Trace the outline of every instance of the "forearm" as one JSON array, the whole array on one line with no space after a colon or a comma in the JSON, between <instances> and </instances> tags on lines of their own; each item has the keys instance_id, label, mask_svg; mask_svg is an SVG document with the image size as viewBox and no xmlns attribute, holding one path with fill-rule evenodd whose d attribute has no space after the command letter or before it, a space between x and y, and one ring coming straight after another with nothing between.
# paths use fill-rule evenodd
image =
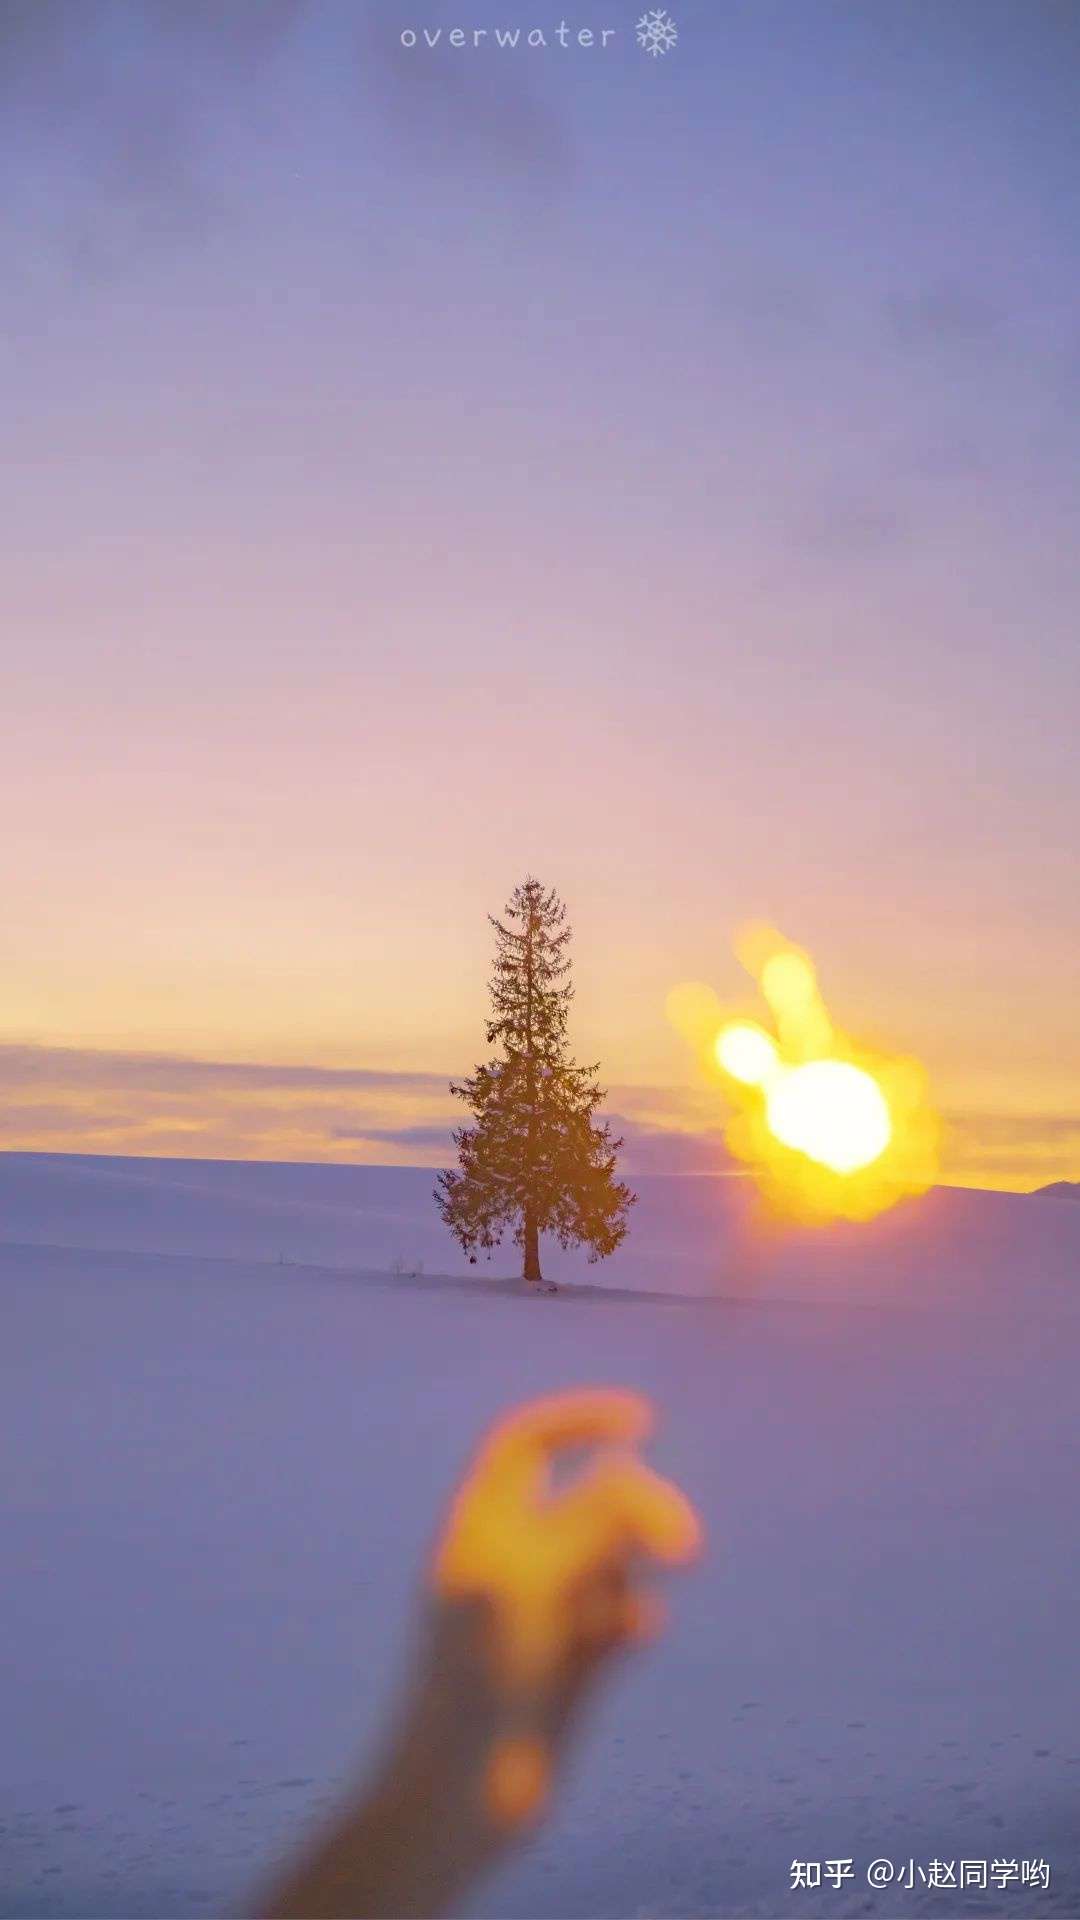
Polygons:
<instances>
[{"instance_id":1,"label":"forearm","mask_svg":"<svg viewBox=\"0 0 1080 1920\"><path fill-rule=\"evenodd\" d=\"M458 1690L445 1684L449 1663L429 1678L405 1710L389 1752L366 1789L358 1790L328 1828L318 1835L260 1909L259 1920L393 1920L426 1920L447 1910L464 1889L501 1850L508 1837L491 1816L484 1791L494 1732L484 1689Z\"/></svg>"},{"instance_id":2,"label":"forearm","mask_svg":"<svg viewBox=\"0 0 1080 1920\"><path fill-rule=\"evenodd\" d=\"M261 1913L261 1920L340 1920L345 1914L359 1920L390 1920L390 1916L421 1920L443 1913L495 1852L494 1838L463 1810L459 1818L445 1783L427 1784L420 1775L394 1770L374 1791L350 1804L298 1863Z\"/></svg>"},{"instance_id":3,"label":"forearm","mask_svg":"<svg viewBox=\"0 0 1080 1920\"><path fill-rule=\"evenodd\" d=\"M394 1761L371 1791L358 1795L313 1843L260 1911L260 1920L337 1920L346 1915L362 1920L387 1920L414 1915L421 1920L443 1913L499 1849L499 1835L483 1816L480 1794L440 1769L438 1774L417 1755L404 1754Z\"/></svg>"}]
</instances>

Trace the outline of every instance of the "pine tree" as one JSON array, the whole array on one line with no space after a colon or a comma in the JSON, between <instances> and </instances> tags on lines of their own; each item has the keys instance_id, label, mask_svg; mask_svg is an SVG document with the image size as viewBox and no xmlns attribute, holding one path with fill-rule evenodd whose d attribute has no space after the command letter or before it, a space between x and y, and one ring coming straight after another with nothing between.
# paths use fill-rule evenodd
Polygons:
<instances>
[{"instance_id":1,"label":"pine tree","mask_svg":"<svg viewBox=\"0 0 1080 1920\"><path fill-rule=\"evenodd\" d=\"M499 1053L450 1090L470 1108L474 1122L454 1132L460 1167L440 1174L434 1194L444 1222L474 1262L477 1250L494 1248L512 1224L514 1241L522 1248L524 1280L541 1283L540 1237L552 1232L564 1248L585 1245L593 1262L612 1253L626 1236L628 1210L637 1197L614 1174L621 1143L595 1115L605 1093L596 1083L597 1066L579 1067L568 1053L567 1020L573 993L566 908L557 895L530 877L515 889L502 921L489 916L497 940L486 1038Z\"/></svg>"}]
</instances>

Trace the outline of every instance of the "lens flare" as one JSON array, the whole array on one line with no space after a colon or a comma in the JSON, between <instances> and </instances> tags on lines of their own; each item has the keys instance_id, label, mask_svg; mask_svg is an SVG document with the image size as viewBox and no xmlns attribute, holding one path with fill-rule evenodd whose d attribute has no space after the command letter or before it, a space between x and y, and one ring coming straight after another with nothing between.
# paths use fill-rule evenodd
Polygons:
<instances>
[{"instance_id":1,"label":"lens flare","mask_svg":"<svg viewBox=\"0 0 1080 1920\"><path fill-rule=\"evenodd\" d=\"M716 997L703 987L677 989L668 999L669 1015L708 1066L719 1068L735 1108L725 1136L732 1151L750 1165L775 1209L801 1216L867 1218L930 1185L935 1175L938 1126L928 1100L925 1075L915 1061L892 1058L857 1045L834 1026L820 992L812 958L773 929L755 925L740 936L737 951L758 982L776 1032L748 1018L724 1019Z\"/></svg>"},{"instance_id":2,"label":"lens flare","mask_svg":"<svg viewBox=\"0 0 1080 1920\"><path fill-rule=\"evenodd\" d=\"M727 1074L747 1086L763 1086L779 1069L779 1054L775 1043L760 1027L747 1023L735 1023L721 1030L715 1041L715 1054L718 1063Z\"/></svg>"}]
</instances>

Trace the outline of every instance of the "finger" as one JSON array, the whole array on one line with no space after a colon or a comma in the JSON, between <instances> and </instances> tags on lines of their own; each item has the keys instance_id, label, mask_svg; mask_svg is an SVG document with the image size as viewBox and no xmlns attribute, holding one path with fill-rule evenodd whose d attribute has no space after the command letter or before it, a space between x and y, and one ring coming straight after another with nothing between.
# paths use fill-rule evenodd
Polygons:
<instances>
[{"instance_id":1,"label":"finger","mask_svg":"<svg viewBox=\"0 0 1080 1920\"><path fill-rule=\"evenodd\" d=\"M522 1406L496 1424L481 1447L470 1478L481 1489L497 1490L502 1498L522 1502L542 1492L547 1484L551 1459L561 1449L601 1443L629 1444L644 1437L652 1427L653 1413L650 1403L642 1396L619 1389L586 1389L548 1396Z\"/></svg>"},{"instance_id":2,"label":"finger","mask_svg":"<svg viewBox=\"0 0 1080 1920\"><path fill-rule=\"evenodd\" d=\"M588 1575L570 1601L572 1623L569 1635L583 1653L600 1650L617 1641L623 1634L626 1626L630 1596L626 1567L617 1563L596 1574Z\"/></svg>"},{"instance_id":3,"label":"finger","mask_svg":"<svg viewBox=\"0 0 1080 1920\"><path fill-rule=\"evenodd\" d=\"M654 1595L625 1589L617 1598L609 1592L600 1597L592 1597L580 1608L576 1626L568 1640L553 1686L556 1718L562 1722L612 1658L651 1644L659 1638L668 1618L661 1602Z\"/></svg>"},{"instance_id":4,"label":"finger","mask_svg":"<svg viewBox=\"0 0 1080 1920\"><path fill-rule=\"evenodd\" d=\"M692 1503L674 1482L658 1474L638 1460L630 1458L625 1462L615 1482L628 1533L638 1550L668 1565L685 1565L700 1552L703 1544L703 1529Z\"/></svg>"},{"instance_id":5,"label":"finger","mask_svg":"<svg viewBox=\"0 0 1080 1920\"><path fill-rule=\"evenodd\" d=\"M652 1422L652 1405L641 1395L617 1389L586 1389L549 1396L517 1408L491 1429L455 1498L435 1554L435 1579L443 1587L461 1583L489 1561L490 1550L498 1537L508 1550L518 1525L545 1490L550 1455L560 1447L614 1441L626 1444L645 1434Z\"/></svg>"},{"instance_id":6,"label":"finger","mask_svg":"<svg viewBox=\"0 0 1080 1920\"><path fill-rule=\"evenodd\" d=\"M667 1623L668 1610L662 1599L656 1594L649 1592L632 1592L627 1595L624 1608L623 1636L628 1643L639 1645L650 1645L662 1635Z\"/></svg>"},{"instance_id":7,"label":"finger","mask_svg":"<svg viewBox=\"0 0 1080 1920\"><path fill-rule=\"evenodd\" d=\"M653 1424L653 1407L645 1397L623 1389L593 1389L574 1390L541 1398L514 1410L493 1428L482 1448L481 1462L495 1469L524 1455L544 1458L562 1448L599 1443L630 1443L645 1437Z\"/></svg>"},{"instance_id":8,"label":"finger","mask_svg":"<svg viewBox=\"0 0 1080 1920\"><path fill-rule=\"evenodd\" d=\"M558 1742L605 1668L613 1659L652 1643L659 1637L667 1616L656 1596L631 1589L625 1571L616 1576L592 1578L574 1606L574 1622L568 1633L561 1658L546 1699L544 1714L550 1737Z\"/></svg>"},{"instance_id":9,"label":"finger","mask_svg":"<svg viewBox=\"0 0 1080 1920\"><path fill-rule=\"evenodd\" d=\"M573 1603L574 1626L572 1636L577 1651L587 1657L629 1644L646 1644L658 1638L666 1623L668 1611L659 1596L650 1590L633 1586L625 1564L588 1576Z\"/></svg>"},{"instance_id":10,"label":"finger","mask_svg":"<svg viewBox=\"0 0 1080 1920\"><path fill-rule=\"evenodd\" d=\"M669 1565L687 1564L701 1548L703 1533L694 1508L679 1488L650 1469L631 1454L603 1458L574 1486L551 1503L552 1516L568 1538L573 1537L584 1568L598 1565L605 1559L643 1554Z\"/></svg>"}]
</instances>

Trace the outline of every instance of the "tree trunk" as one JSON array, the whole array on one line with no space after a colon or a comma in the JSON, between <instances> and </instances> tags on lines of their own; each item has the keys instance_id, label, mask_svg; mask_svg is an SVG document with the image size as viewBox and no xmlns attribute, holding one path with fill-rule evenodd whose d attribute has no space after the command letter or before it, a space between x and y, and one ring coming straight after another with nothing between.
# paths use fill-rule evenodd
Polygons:
<instances>
[{"instance_id":1,"label":"tree trunk","mask_svg":"<svg viewBox=\"0 0 1080 1920\"><path fill-rule=\"evenodd\" d=\"M526 1195L531 1193L532 1185L537 1093L533 1027L534 950L535 915L531 906L525 932L525 985L526 991L525 1028L526 1092L528 1107L528 1119L524 1170ZM526 1282L539 1283L542 1279L539 1252L539 1235L535 1210L528 1199L524 1207L523 1224L523 1276Z\"/></svg>"},{"instance_id":2,"label":"tree trunk","mask_svg":"<svg viewBox=\"0 0 1080 1920\"><path fill-rule=\"evenodd\" d=\"M539 1235L535 1213L529 1208L525 1209L523 1224L523 1249L524 1253L523 1276L527 1282L538 1282L542 1280L539 1252Z\"/></svg>"}]
</instances>

